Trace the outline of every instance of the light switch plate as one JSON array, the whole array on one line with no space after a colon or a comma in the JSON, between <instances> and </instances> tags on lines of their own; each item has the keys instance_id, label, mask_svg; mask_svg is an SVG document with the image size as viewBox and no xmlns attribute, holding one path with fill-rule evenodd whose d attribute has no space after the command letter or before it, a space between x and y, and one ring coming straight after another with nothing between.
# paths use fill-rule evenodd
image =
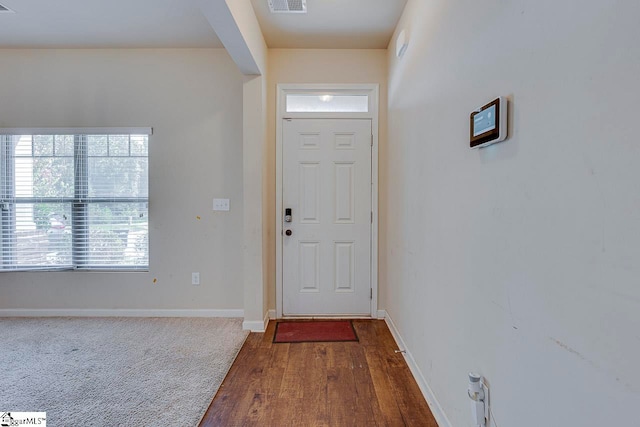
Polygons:
<instances>
[{"instance_id":1,"label":"light switch plate","mask_svg":"<svg viewBox=\"0 0 640 427\"><path fill-rule=\"evenodd\" d=\"M230 209L230 200L228 199L222 199L214 198L213 201L213 210L216 211L229 211Z\"/></svg>"}]
</instances>

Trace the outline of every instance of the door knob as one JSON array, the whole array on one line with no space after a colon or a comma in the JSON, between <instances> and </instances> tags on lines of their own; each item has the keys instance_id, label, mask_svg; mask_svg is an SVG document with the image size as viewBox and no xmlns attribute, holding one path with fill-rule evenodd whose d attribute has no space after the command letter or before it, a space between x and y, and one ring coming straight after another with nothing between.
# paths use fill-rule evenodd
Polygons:
<instances>
[{"instance_id":1,"label":"door knob","mask_svg":"<svg viewBox=\"0 0 640 427\"><path fill-rule=\"evenodd\" d=\"M291 236L292 234L292 230L288 229L285 231L285 235L287 236Z\"/></svg>"}]
</instances>

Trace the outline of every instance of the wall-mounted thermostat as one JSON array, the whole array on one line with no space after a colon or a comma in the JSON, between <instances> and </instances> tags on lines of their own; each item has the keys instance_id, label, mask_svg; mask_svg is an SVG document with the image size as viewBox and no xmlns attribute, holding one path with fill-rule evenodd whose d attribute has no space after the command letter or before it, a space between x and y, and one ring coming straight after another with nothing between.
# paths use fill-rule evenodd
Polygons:
<instances>
[{"instance_id":1,"label":"wall-mounted thermostat","mask_svg":"<svg viewBox=\"0 0 640 427\"><path fill-rule=\"evenodd\" d=\"M506 139L508 131L507 122L507 106L508 100L504 97L499 97L476 110L470 114L470 148L480 148Z\"/></svg>"}]
</instances>

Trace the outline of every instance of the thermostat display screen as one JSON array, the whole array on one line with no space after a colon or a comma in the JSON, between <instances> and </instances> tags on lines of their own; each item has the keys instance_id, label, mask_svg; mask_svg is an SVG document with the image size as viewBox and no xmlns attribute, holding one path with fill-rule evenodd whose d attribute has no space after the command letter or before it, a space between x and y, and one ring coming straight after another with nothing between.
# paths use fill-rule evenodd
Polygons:
<instances>
[{"instance_id":1,"label":"thermostat display screen","mask_svg":"<svg viewBox=\"0 0 640 427\"><path fill-rule=\"evenodd\" d=\"M474 137L484 133L496 129L496 105L494 104L488 108L476 114L473 119L473 135Z\"/></svg>"},{"instance_id":2,"label":"thermostat display screen","mask_svg":"<svg viewBox=\"0 0 640 427\"><path fill-rule=\"evenodd\" d=\"M470 135L470 148L478 148L486 146L493 143L502 141L507 138L507 99L504 97L499 97L470 113L469 137Z\"/></svg>"}]
</instances>

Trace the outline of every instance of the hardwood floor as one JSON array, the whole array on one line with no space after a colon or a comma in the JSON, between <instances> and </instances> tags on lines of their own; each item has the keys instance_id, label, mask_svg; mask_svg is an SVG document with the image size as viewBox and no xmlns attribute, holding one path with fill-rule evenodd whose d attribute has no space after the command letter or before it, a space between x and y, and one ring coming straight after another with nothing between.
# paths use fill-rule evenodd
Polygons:
<instances>
[{"instance_id":1,"label":"hardwood floor","mask_svg":"<svg viewBox=\"0 0 640 427\"><path fill-rule=\"evenodd\" d=\"M199 425L201 426L414 426L438 427L401 354L393 352L398 348L383 320L353 320L360 342L305 343L272 344L275 322L271 321L265 333L251 333Z\"/></svg>"}]
</instances>

